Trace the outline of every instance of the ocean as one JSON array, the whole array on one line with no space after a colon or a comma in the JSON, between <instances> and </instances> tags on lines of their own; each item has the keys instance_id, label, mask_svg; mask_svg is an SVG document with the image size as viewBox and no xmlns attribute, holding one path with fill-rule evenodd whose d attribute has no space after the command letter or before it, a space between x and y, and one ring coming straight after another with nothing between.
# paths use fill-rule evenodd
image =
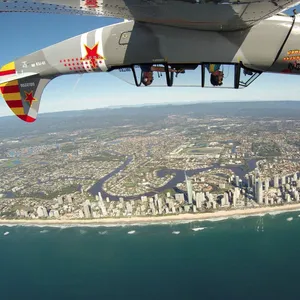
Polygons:
<instances>
[{"instance_id":1,"label":"ocean","mask_svg":"<svg viewBox=\"0 0 300 300\"><path fill-rule=\"evenodd\" d=\"M300 265L300 212L289 212L283 214L246 217L242 218L176 224L119 226L113 227L30 227L18 226L10 227L0 226L0 299L123 299L257 299L299 299Z\"/></svg>"}]
</instances>

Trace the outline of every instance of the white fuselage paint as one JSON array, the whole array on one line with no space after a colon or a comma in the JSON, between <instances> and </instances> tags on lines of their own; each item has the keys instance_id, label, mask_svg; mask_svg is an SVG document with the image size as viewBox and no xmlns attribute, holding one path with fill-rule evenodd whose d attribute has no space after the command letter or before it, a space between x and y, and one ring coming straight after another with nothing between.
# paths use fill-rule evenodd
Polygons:
<instances>
[{"instance_id":1,"label":"white fuselage paint","mask_svg":"<svg viewBox=\"0 0 300 300\"><path fill-rule=\"evenodd\" d=\"M101 71L106 72L108 68L107 68L104 55L102 37L103 28L102 28L95 30L95 37L94 44L92 45L87 45L87 38L89 33L85 33L81 35L81 42L80 40L81 46L80 44L81 50L81 57L84 58L87 54L85 46L92 47L94 47L97 43L98 45L98 49L97 53L104 58L102 59L96 59L97 65L99 69L95 68L93 69L91 64L89 60L84 60L83 63L84 68L86 72L97 72Z\"/></svg>"},{"instance_id":2,"label":"white fuselage paint","mask_svg":"<svg viewBox=\"0 0 300 300\"><path fill-rule=\"evenodd\" d=\"M87 44L87 38L88 32L81 35L81 42L80 40L81 46L81 57L84 58L87 54L85 46L89 46ZM83 63L84 68L86 72L93 72L93 70L89 61L88 60L84 60Z\"/></svg>"},{"instance_id":3,"label":"white fuselage paint","mask_svg":"<svg viewBox=\"0 0 300 300\"><path fill-rule=\"evenodd\" d=\"M95 31L95 44L99 43L98 44L98 54L103 57L103 59L97 60L98 67L99 67L101 71L106 72L108 68L107 67L105 61L105 57L103 47L103 43L102 36L103 28L100 28Z\"/></svg>"}]
</instances>

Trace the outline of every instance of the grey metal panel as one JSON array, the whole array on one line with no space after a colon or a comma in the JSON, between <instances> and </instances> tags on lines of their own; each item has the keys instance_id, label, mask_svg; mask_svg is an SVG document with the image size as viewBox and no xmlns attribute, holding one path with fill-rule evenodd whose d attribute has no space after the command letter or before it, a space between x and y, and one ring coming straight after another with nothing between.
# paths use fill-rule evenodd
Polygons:
<instances>
[{"instance_id":1,"label":"grey metal panel","mask_svg":"<svg viewBox=\"0 0 300 300\"><path fill-rule=\"evenodd\" d=\"M268 70L274 60L292 25L292 17L274 17L263 21L247 30L223 33L204 31L198 31L159 25L155 25L146 23L130 22L122 23L104 30L105 42L105 52L109 52L109 65L136 64L148 62L166 61L170 63L189 63L212 62L221 62L225 63L242 61L245 65L258 70ZM123 33L131 31L130 38L128 44L120 45L119 41ZM110 38L113 33L114 38ZM122 56L123 60L119 60Z\"/></svg>"},{"instance_id":2,"label":"grey metal panel","mask_svg":"<svg viewBox=\"0 0 300 300\"><path fill-rule=\"evenodd\" d=\"M267 71L273 63L280 48L288 34L294 20L290 17L282 17L276 16L266 20L262 21L258 24L252 27L248 32L246 37L240 45L239 53L236 58L238 59L238 56L244 57L242 60L243 64L251 68L263 71ZM229 33L225 35L230 39L234 37L238 40L237 36L240 35L237 31L236 33Z\"/></svg>"},{"instance_id":3,"label":"grey metal panel","mask_svg":"<svg viewBox=\"0 0 300 300\"><path fill-rule=\"evenodd\" d=\"M76 14L96 16L104 16L128 19L155 24L160 24L185 28L190 28L203 30L228 31L248 28L262 20L272 16L291 6L295 5L300 1L294 0L242 0L238 1L218 0L113 0L31 0L27 1L19 0L0 0L0 11L16 11L45 13Z\"/></svg>"},{"instance_id":4,"label":"grey metal panel","mask_svg":"<svg viewBox=\"0 0 300 300\"><path fill-rule=\"evenodd\" d=\"M300 17L298 14L295 19L295 22L291 32L278 57L276 61L269 70L271 72L285 73L296 74L300 75Z\"/></svg>"},{"instance_id":5,"label":"grey metal panel","mask_svg":"<svg viewBox=\"0 0 300 300\"><path fill-rule=\"evenodd\" d=\"M279 69L270 69L277 55L280 48L287 36L292 24L292 17L274 17L263 21L249 29L232 32L217 32L193 30L131 21L112 25L97 29L54 45L29 55L16 61L17 72L38 72L41 77L52 78L62 74L68 74L88 72L101 72L115 66L121 66L134 64L167 62L180 64L209 62L226 63L236 63L240 62L253 69L263 71L275 71ZM296 46L300 30L299 25L295 25L287 47ZM93 54L88 59L88 52L94 50ZM25 60L27 67L23 64ZM123 37L126 32L126 38Z\"/></svg>"}]
</instances>

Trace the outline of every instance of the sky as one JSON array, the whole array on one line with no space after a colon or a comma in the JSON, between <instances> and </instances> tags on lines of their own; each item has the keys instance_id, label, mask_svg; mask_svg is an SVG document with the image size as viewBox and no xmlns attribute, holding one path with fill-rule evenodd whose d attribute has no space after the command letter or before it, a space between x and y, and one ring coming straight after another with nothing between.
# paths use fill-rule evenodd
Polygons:
<instances>
[{"instance_id":1,"label":"sky","mask_svg":"<svg viewBox=\"0 0 300 300\"><path fill-rule=\"evenodd\" d=\"M115 106L121 106L163 103L178 103L236 101L287 100L300 100L300 77L291 75L263 74L248 88L236 90L232 89L218 89L167 87L138 88L122 81L108 73L93 73L95 74L73 75L61 76L51 81L45 88L40 105L40 113L61 111L90 109ZM0 66L4 64L53 44L94 29L119 22L124 20L111 18L67 15L35 14L29 13L1 13L0 19L1 37ZM13 115L3 99L0 103L0 116Z\"/></svg>"}]
</instances>

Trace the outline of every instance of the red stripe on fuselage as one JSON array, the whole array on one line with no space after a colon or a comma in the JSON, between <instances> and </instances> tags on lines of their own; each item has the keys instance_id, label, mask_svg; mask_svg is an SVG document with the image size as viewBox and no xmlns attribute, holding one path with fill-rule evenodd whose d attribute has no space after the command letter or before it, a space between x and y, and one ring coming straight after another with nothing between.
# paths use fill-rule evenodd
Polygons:
<instances>
[{"instance_id":1,"label":"red stripe on fuselage","mask_svg":"<svg viewBox=\"0 0 300 300\"><path fill-rule=\"evenodd\" d=\"M18 85L13 85L15 86L8 86L0 87L0 91L2 94L11 93L15 93L20 92L19 87Z\"/></svg>"},{"instance_id":2,"label":"red stripe on fuselage","mask_svg":"<svg viewBox=\"0 0 300 300\"><path fill-rule=\"evenodd\" d=\"M23 107L22 100L9 100L11 101L6 101L6 102L10 108L12 108Z\"/></svg>"},{"instance_id":3,"label":"red stripe on fuselage","mask_svg":"<svg viewBox=\"0 0 300 300\"><path fill-rule=\"evenodd\" d=\"M33 118L27 115L17 115L18 117L24 121L29 122L30 123L35 121L36 119Z\"/></svg>"},{"instance_id":4,"label":"red stripe on fuselage","mask_svg":"<svg viewBox=\"0 0 300 300\"><path fill-rule=\"evenodd\" d=\"M0 71L0 76L9 75L14 74L17 72L14 70L7 70L5 71Z\"/></svg>"}]
</instances>

